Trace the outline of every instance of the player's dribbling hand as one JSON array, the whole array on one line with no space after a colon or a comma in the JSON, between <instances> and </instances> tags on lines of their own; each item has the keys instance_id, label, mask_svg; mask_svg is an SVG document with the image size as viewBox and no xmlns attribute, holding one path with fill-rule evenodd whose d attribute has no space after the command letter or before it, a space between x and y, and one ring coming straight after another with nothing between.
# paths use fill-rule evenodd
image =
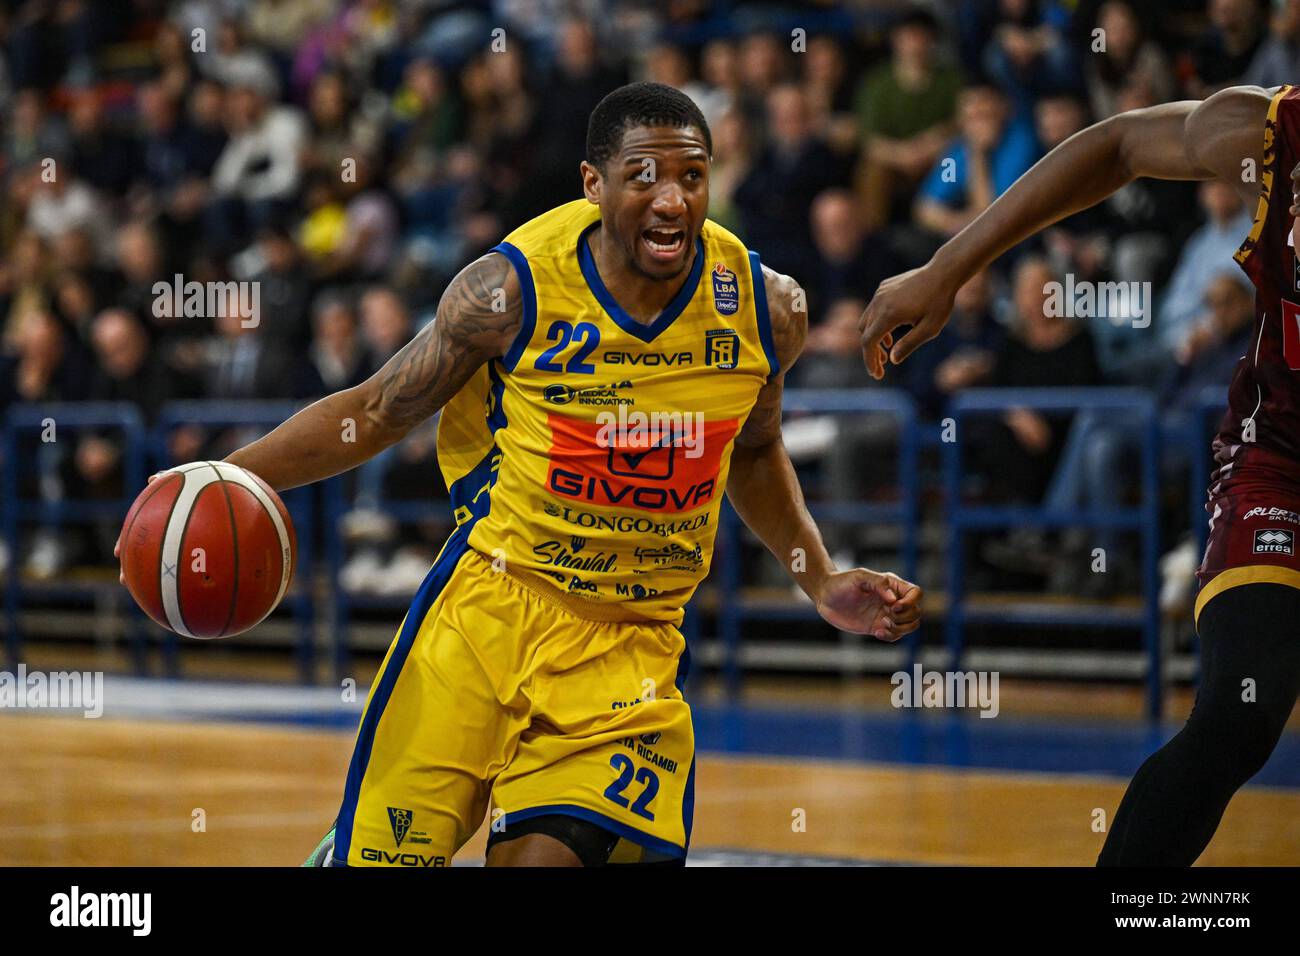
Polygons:
<instances>
[{"instance_id":1,"label":"player's dribbling hand","mask_svg":"<svg viewBox=\"0 0 1300 956\"><path fill-rule=\"evenodd\" d=\"M122 534L125 529L125 521L123 527L120 531L114 547L113 554L115 558L119 559L119 581L122 585L126 584L124 573L120 564L120 553ZM148 477L146 485L151 483L163 474L163 472L158 472Z\"/></svg>"},{"instance_id":2,"label":"player's dribbling hand","mask_svg":"<svg viewBox=\"0 0 1300 956\"><path fill-rule=\"evenodd\" d=\"M873 379L883 379L886 361L899 364L921 345L938 335L948 320L953 307L956 289L933 265L926 265L883 281L859 321L863 360ZM896 329L910 325L912 329L895 344L893 338Z\"/></svg>"},{"instance_id":3,"label":"player's dribbling hand","mask_svg":"<svg viewBox=\"0 0 1300 956\"><path fill-rule=\"evenodd\" d=\"M816 608L823 619L840 630L858 634L868 634L882 641L893 642L918 628L920 621L920 603L923 593L920 587L891 573L882 573L861 568L832 573L826 579L816 600Z\"/></svg>"}]
</instances>

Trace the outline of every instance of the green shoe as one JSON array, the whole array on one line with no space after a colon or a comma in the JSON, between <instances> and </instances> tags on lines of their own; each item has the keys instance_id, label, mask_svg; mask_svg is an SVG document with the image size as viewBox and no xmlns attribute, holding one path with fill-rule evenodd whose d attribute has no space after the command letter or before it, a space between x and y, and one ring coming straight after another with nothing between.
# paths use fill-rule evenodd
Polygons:
<instances>
[{"instance_id":1,"label":"green shoe","mask_svg":"<svg viewBox=\"0 0 1300 956\"><path fill-rule=\"evenodd\" d=\"M301 866L306 867L326 867L334 865L332 855L335 842L335 825L332 824L328 832Z\"/></svg>"}]
</instances>

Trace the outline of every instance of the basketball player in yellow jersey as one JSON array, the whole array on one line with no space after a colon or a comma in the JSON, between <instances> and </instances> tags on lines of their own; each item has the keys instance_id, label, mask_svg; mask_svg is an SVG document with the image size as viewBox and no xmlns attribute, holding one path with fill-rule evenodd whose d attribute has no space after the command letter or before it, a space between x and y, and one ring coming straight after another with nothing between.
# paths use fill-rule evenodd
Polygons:
<instances>
[{"instance_id":1,"label":"basketball player in yellow jersey","mask_svg":"<svg viewBox=\"0 0 1300 956\"><path fill-rule=\"evenodd\" d=\"M730 233L707 220L711 135L690 98L669 87L641 82L610 93L592 114L581 172L585 199L561 206L522 227L451 281L434 320L367 383L325 398L229 458L281 490L334 475L376 455L440 409L438 450L458 524L416 597L370 691L334 832L315 856L334 865L443 866L486 820L489 824L488 865L591 865L683 861L690 838L694 764L692 721L680 689L686 668L681 609L707 572L724 488L742 519L786 567L826 621L843 630L894 641L918 626L920 589L891 574L835 569L806 507L780 436L782 377L801 351L807 325L796 283L767 269ZM340 440L347 420L355 422L355 441Z\"/></svg>"}]
</instances>

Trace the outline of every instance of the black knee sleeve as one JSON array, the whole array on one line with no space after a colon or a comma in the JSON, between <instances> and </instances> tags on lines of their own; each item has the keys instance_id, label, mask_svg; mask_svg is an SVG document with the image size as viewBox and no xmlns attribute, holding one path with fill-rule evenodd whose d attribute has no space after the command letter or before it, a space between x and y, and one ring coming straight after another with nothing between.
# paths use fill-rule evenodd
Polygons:
<instances>
[{"instance_id":1,"label":"black knee sleeve","mask_svg":"<svg viewBox=\"0 0 1300 956\"><path fill-rule=\"evenodd\" d=\"M546 814L512 822L506 814L506 826L499 830L493 829L490 833L487 845L488 853L495 845L533 833L543 834L559 841L571 850L586 867L605 865L619 838L614 834L592 823L562 814Z\"/></svg>"}]
</instances>

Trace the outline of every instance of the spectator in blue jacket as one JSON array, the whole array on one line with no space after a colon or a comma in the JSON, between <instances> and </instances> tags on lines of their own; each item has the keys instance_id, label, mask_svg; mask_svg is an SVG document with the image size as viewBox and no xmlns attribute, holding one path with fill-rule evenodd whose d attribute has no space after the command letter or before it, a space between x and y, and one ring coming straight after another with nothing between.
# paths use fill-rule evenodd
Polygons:
<instances>
[{"instance_id":1,"label":"spectator in blue jacket","mask_svg":"<svg viewBox=\"0 0 1300 956\"><path fill-rule=\"evenodd\" d=\"M979 86L966 89L959 98L958 109L959 137L942 152L938 161L921 185L914 209L915 218L922 227L945 238L954 235L988 206L1038 159L1040 152L1032 122L1029 117L1013 116L1005 96L992 86Z\"/></svg>"}]
</instances>

